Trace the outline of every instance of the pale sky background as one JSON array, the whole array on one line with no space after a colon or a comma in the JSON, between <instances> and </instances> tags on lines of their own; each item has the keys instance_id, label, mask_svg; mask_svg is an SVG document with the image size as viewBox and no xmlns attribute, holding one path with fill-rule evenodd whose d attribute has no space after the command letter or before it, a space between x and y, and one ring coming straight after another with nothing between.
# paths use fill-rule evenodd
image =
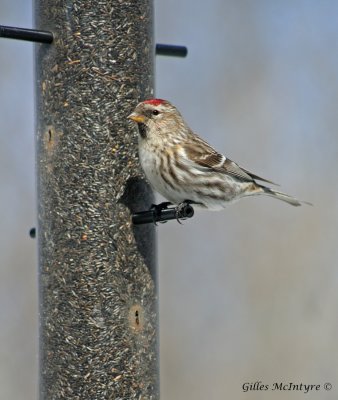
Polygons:
<instances>
[{"instance_id":1,"label":"pale sky background","mask_svg":"<svg viewBox=\"0 0 338 400\"><path fill-rule=\"evenodd\" d=\"M295 208L269 198L246 199L219 213L199 212L182 226L172 222L158 227L160 295L161 400L248 399L338 399L338 271L338 2L326 0L273 0L217 0L203 1L156 0L155 40L160 43L184 44L189 48L187 59L156 57L156 94L173 102L180 110L191 127L219 150L251 171L281 184L281 190L314 203L314 207ZM28 237L28 231L35 223L33 60L33 45L0 38L0 209L1 227L0 254L0 398L8 400L37 399L37 285L36 242ZM312 393L243 392L242 383L259 381L271 385L275 382L317 384L332 383L332 390ZM0 0L0 24L32 27L32 3L22 0Z\"/></svg>"}]
</instances>

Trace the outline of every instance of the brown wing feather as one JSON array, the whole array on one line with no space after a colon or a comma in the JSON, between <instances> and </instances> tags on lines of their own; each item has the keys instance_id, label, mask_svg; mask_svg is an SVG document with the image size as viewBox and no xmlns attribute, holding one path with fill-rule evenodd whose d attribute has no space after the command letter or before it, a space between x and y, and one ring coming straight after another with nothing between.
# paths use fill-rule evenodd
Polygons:
<instances>
[{"instance_id":1,"label":"brown wing feather","mask_svg":"<svg viewBox=\"0 0 338 400\"><path fill-rule=\"evenodd\" d=\"M217 168L217 166L221 166L224 161L225 157L218 153L214 152L210 153L206 153L198 158L197 158L193 161L196 161L199 165L212 168Z\"/></svg>"},{"instance_id":2,"label":"brown wing feather","mask_svg":"<svg viewBox=\"0 0 338 400\"><path fill-rule=\"evenodd\" d=\"M186 144L184 147L186 153L190 160L191 160L198 165L205 168L208 168L215 171L228 174L245 181L249 181L258 180L273 184L276 184L269 180L260 177L256 175L241 167L237 164L216 151L207 143L198 137L198 140L193 144Z\"/></svg>"},{"instance_id":3,"label":"brown wing feather","mask_svg":"<svg viewBox=\"0 0 338 400\"><path fill-rule=\"evenodd\" d=\"M249 175L250 175L253 180L258 180L266 182L272 184L276 186L280 186L274 182L270 180L268 180L264 178L262 178L257 175L256 175L241 167L241 169Z\"/></svg>"}]
</instances>

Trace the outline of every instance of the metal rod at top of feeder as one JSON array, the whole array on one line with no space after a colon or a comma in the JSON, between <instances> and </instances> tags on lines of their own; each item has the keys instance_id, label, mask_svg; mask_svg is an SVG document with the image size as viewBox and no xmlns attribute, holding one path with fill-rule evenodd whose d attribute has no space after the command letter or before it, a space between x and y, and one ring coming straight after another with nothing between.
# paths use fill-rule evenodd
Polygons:
<instances>
[{"instance_id":1,"label":"metal rod at top of feeder","mask_svg":"<svg viewBox=\"0 0 338 400\"><path fill-rule=\"evenodd\" d=\"M0 37L14 39L36 42L49 44L53 42L53 35L51 32L47 31L32 29L22 28L16 27L4 26L0 25Z\"/></svg>"}]
</instances>

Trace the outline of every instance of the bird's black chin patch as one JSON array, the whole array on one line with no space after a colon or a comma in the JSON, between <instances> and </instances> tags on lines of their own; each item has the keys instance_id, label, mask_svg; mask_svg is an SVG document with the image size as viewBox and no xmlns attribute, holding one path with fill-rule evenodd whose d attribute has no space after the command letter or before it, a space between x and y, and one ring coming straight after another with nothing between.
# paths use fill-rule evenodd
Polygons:
<instances>
[{"instance_id":1,"label":"bird's black chin patch","mask_svg":"<svg viewBox=\"0 0 338 400\"><path fill-rule=\"evenodd\" d=\"M138 127L139 133L142 138L146 138L147 135L146 126L144 123L137 123Z\"/></svg>"}]
</instances>

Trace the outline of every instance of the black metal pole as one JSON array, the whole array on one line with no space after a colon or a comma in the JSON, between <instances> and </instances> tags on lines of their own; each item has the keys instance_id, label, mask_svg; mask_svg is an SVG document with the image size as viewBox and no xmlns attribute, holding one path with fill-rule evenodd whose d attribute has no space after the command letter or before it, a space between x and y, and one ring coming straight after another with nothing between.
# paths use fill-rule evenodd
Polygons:
<instances>
[{"instance_id":1,"label":"black metal pole","mask_svg":"<svg viewBox=\"0 0 338 400\"><path fill-rule=\"evenodd\" d=\"M51 32L38 30L34 29L21 28L17 27L3 26L0 25L0 37L14 39L24 40L34 42L46 43L50 44L53 40L53 35Z\"/></svg>"},{"instance_id":2,"label":"black metal pole","mask_svg":"<svg viewBox=\"0 0 338 400\"><path fill-rule=\"evenodd\" d=\"M40 399L159 399L157 304L155 262L155 234L153 224L134 226L130 218L133 212L147 209L153 202L153 195L141 172L137 155L137 134L126 118L138 102L153 95L153 13L151 0L108 1L78 0L67 2L59 0L36 0L36 28L54 33L52 45L38 44L36 50L37 84L37 137L38 235L40 282Z\"/></svg>"},{"instance_id":3,"label":"black metal pole","mask_svg":"<svg viewBox=\"0 0 338 400\"><path fill-rule=\"evenodd\" d=\"M159 55L167 56L182 57L186 57L188 53L187 47L183 46L163 44L156 44L156 54Z\"/></svg>"},{"instance_id":4,"label":"black metal pole","mask_svg":"<svg viewBox=\"0 0 338 400\"><path fill-rule=\"evenodd\" d=\"M180 223L180 219L184 220L188 218L192 218L194 214L194 210L192 206L187 204L182 207L173 207L169 208L167 207L162 209L158 209L158 205L146 211L137 212L132 215L132 220L135 225L140 225L150 223L162 222L166 222L170 220L176 220Z\"/></svg>"}]
</instances>

